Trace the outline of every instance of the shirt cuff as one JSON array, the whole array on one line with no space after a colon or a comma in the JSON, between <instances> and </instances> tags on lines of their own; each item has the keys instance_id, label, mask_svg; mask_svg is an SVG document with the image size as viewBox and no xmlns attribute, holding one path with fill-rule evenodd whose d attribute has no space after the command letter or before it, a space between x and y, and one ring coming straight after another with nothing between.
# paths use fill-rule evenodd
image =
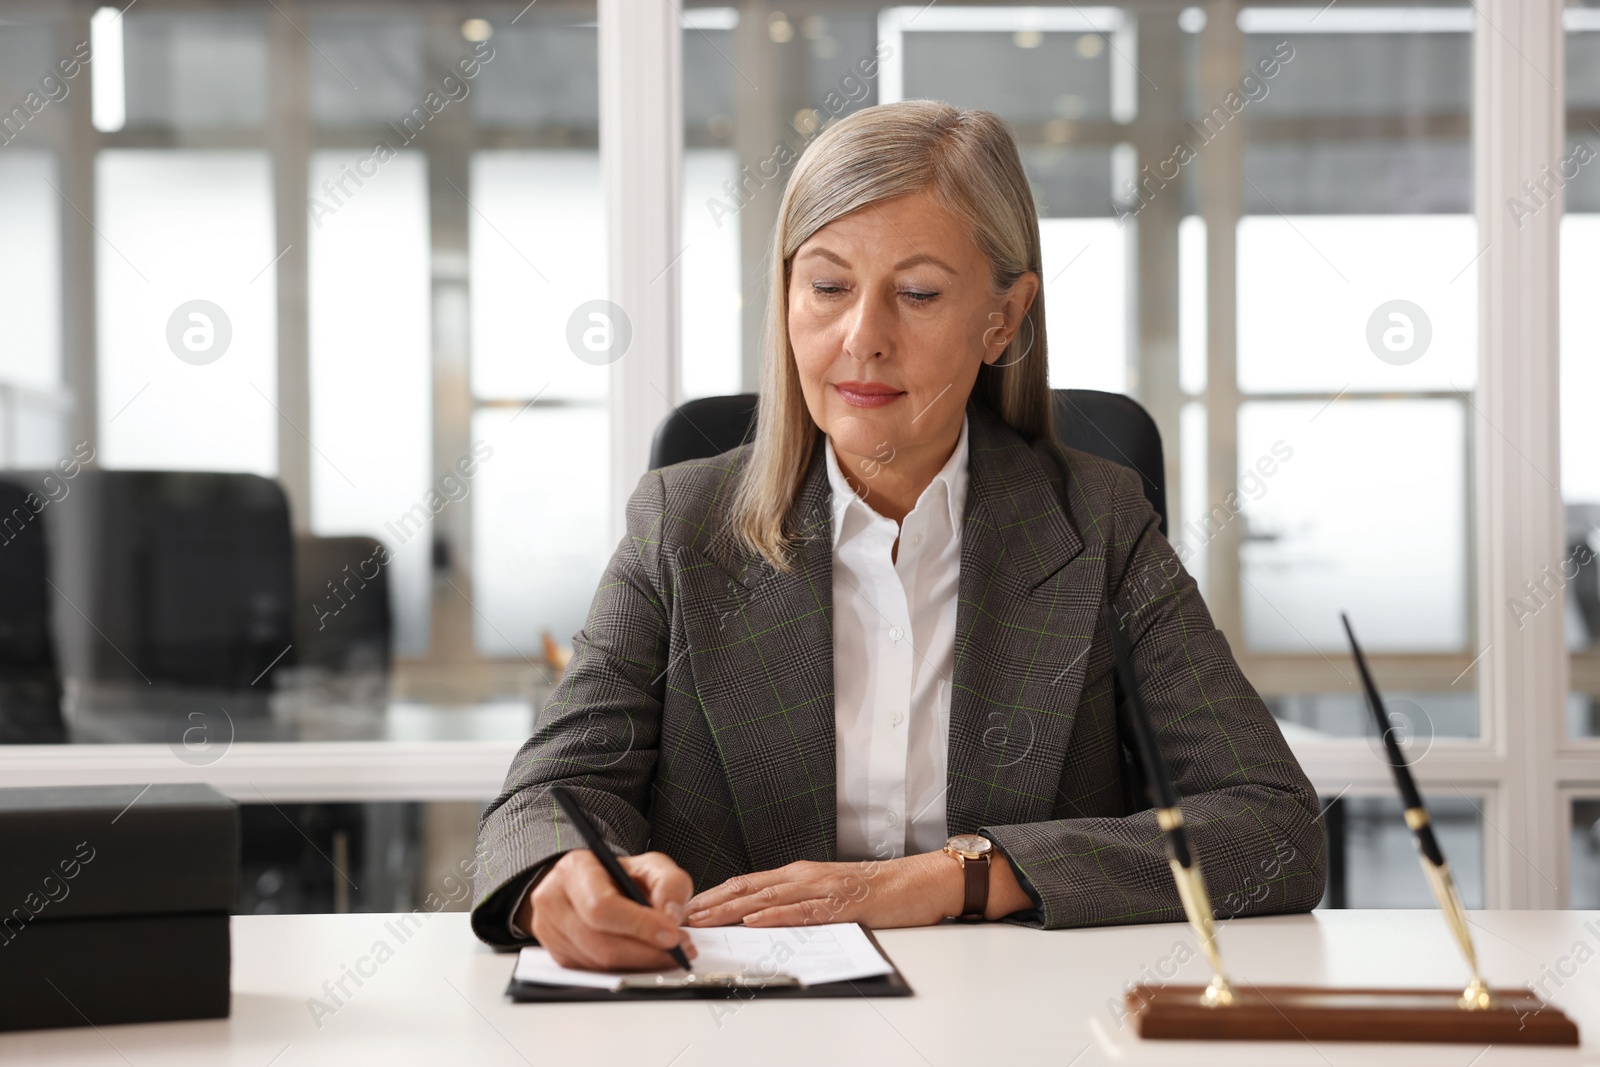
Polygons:
<instances>
[{"instance_id":1,"label":"shirt cuff","mask_svg":"<svg viewBox=\"0 0 1600 1067\"><path fill-rule=\"evenodd\" d=\"M553 866L555 861L550 859L536 867L528 876L526 881L514 896L512 907L508 910L507 927L512 938L519 941L533 940L531 932L525 932L517 925L516 918L521 908L522 903Z\"/></svg>"}]
</instances>

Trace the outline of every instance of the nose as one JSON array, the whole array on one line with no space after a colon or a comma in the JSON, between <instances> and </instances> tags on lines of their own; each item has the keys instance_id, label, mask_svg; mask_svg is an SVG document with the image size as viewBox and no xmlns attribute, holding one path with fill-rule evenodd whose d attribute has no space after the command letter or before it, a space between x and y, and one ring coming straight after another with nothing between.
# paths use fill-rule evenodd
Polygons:
<instances>
[{"instance_id":1,"label":"nose","mask_svg":"<svg viewBox=\"0 0 1600 1067\"><path fill-rule=\"evenodd\" d=\"M843 340L844 352L859 363L878 358L884 358L892 351L895 334L893 307L877 297L866 295L852 308Z\"/></svg>"}]
</instances>

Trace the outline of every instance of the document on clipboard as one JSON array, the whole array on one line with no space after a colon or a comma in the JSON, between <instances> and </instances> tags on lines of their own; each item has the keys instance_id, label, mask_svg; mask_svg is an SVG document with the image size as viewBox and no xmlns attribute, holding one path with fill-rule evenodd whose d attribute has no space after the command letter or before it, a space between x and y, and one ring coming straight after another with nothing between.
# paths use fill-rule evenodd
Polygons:
<instances>
[{"instance_id":1,"label":"document on clipboard","mask_svg":"<svg viewBox=\"0 0 1600 1067\"><path fill-rule=\"evenodd\" d=\"M534 946L521 948L508 993L516 1000L609 999L613 996L720 995L749 991L806 996L855 995L908 995L911 991L869 931L854 922L794 927L754 928L739 926L688 929L697 952L692 973L676 968L655 972L603 972L564 967L554 961L546 949Z\"/></svg>"}]
</instances>

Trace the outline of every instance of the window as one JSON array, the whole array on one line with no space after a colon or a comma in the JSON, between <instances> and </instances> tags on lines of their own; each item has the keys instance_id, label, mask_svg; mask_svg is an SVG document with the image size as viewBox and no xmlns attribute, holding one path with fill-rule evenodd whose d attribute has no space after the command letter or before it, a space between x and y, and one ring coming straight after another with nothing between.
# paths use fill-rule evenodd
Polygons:
<instances>
[{"instance_id":1,"label":"window","mask_svg":"<svg viewBox=\"0 0 1600 1067\"><path fill-rule=\"evenodd\" d=\"M60 177L52 153L9 146L0 162L0 203L8 206L0 215L0 321L5 323L6 343L0 345L0 466L48 466L67 453L62 385L60 229Z\"/></svg>"},{"instance_id":2,"label":"window","mask_svg":"<svg viewBox=\"0 0 1600 1067\"><path fill-rule=\"evenodd\" d=\"M417 152L402 152L381 166L367 154L325 150L312 154L308 186L320 199L312 209L308 280L310 294L309 331L312 530L320 535L363 534L382 538L389 554L389 587L395 622L394 651L401 656L428 652L431 540L431 529L413 530L409 521L431 488L431 320L426 159Z\"/></svg>"},{"instance_id":3,"label":"window","mask_svg":"<svg viewBox=\"0 0 1600 1067\"><path fill-rule=\"evenodd\" d=\"M277 357L271 162L266 152L247 150L187 151L130 149L101 151L96 168L99 267L97 311L100 386L99 460L107 467L251 472L271 476L278 471Z\"/></svg>"},{"instance_id":4,"label":"window","mask_svg":"<svg viewBox=\"0 0 1600 1067\"><path fill-rule=\"evenodd\" d=\"M878 102L928 96L996 111L1014 127L1040 215L1052 385L1134 394L1163 432L1171 531L1209 608L1346 830L1351 903L1421 903L1411 874L1393 898L1363 897L1356 882L1408 859L1337 617L1351 613L1473 900L1493 906L1590 902L1600 704L1600 437L1585 407L1600 389L1594 300L1600 262L1600 6L1564 8L1566 142L1529 166L1503 133L1508 115L1537 132L1551 120L1477 64L1520 47L1485 32L1485 5L1296 2L1178 9L1164 4L909 5L799 0L759 10L679 5L673 34L682 51L678 367L654 343L630 379L608 358L622 322L605 303L612 278L649 283L643 264L610 262L596 5L490 3L468 16L446 3L186 6L146 0L126 11L31 7L0 25L0 464L46 467L86 439L104 467L259 472L284 487L299 535L375 535L392 550L396 665L381 717L348 726L360 736L429 742L464 769L450 796L485 796L505 764L450 745L518 742L547 689L543 638L564 645L579 629L617 538L618 467L641 456L651 428L627 417L634 382L660 382L668 400L755 390L775 213L795 158L829 124ZM1543 305L1502 275L1483 229L1510 216L1521 234L1552 226L1561 190L1559 354L1507 342L1508 310ZM1506 475L1560 487L1561 512L1519 514L1526 530L1560 520L1560 552L1508 599L1503 575L1528 571L1506 514L1485 502ZM1560 472L1532 437L1487 418L1494 404L1560 358ZM1565 706L1527 705L1492 672L1530 651L1571 663ZM93 57L38 106L13 107L93 38ZM607 134L637 135L646 100L605 101ZM1533 619L1540 633L1509 653L1483 629ZM1539 833L1537 855L1566 865L1535 871L1517 851ZM470 456L472 478L444 477ZM1559 614L1564 648L1545 638Z\"/></svg>"},{"instance_id":5,"label":"window","mask_svg":"<svg viewBox=\"0 0 1600 1067\"><path fill-rule=\"evenodd\" d=\"M566 643L582 626L615 540L604 532L608 526L609 360L603 352L614 344L617 325L605 301L605 233L599 189L599 159L596 151L541 150L481 152L474 157L471 175L474 201L470 233L472 292L472 387L479 405L472 419L472 439L496 451L484 464L474 505L475 645L487 655L524 657L539 646L541 632Z\"/></svg>"},{"instance_id":6,"label":"window","mask_svg":"<svg viewBox=\"0 0 1600 1067\"><path fill-rule=\"evenodd\" d=\"M1245 667L1302 747L1366 732L1371 719L1356 689L1340 612L1346 612L1394 706L1408 720L1413 759L1436 739L1477 737L1471 507L1473 394L1477 381L1476 226L1472 217L1471 132L1472 11L1467 7L1335 9L1311 5L1242 8L1232 27L1189 16L1202 50L1237 33L1244 63L1232 79L1196 80L1189 118L1207 240L1232 246L1207 248L1206 325L1195 322L1185 336L1206 333L1205 377L1197 360L1185 358L1184 382L1205 382L1210 462L1226 457L1227 477L1208 469L1205 515L1184 517L1184 536L1206 554L1208 595L1222 626L1242 637ZM1238 186L1206 188L1211 174L1237 168ZM1411 689L1403 696L1392 680L1403 673ZM1223 367L1232 370L1231 384L1212 381ZM1219 422L1237 428L1231 440L1218 435Z\"/></svg>"},{"instance_id":7,"label":"window","mask_svg":"<svg viewBox=\"0 0 1600 1067\"><path fill-rule=\"evenodd\" d=\"M1565 535L1563 557L1547 572L1533 578L1524 600L1507 608L1523 619L1546 609L1560 587L1565 589L1567 646L1571 653L1572 690L1568 705L1568 732L1573 738L1600 739L1600 552L1600 426L1586 408L1600 392L1600 349L1595 338L1600 325L1591 296L1600 285L1600 178L1594 177L1600 158L1600 23L1600 8L1569 8L1566 13L1566 152L1516 205L1519 212L1545 211L1557 186L1566 200L1561 226L1560 299L1561 490L1565 501Z\"/></svg>"}]
</instances>

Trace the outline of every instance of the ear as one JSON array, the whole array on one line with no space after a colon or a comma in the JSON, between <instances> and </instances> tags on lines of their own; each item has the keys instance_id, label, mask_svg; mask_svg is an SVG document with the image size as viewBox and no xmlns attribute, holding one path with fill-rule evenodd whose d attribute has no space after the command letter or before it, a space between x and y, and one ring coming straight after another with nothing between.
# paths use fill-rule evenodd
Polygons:
<instances>
[{"instance_id":1,"label":"ear","mask_svg":"<svg viewBox=\"0 0 1600 1067\"><path fill-rule=\"evenodd\" d=\"M1020 326L1022 320L1040 293L1041 283L1038 273L1028 271L1018 277L1004 299L1005 314L1013 332Z\"/></svg>"},{"instance_id":2,"label":"ear","mask_svg":"<svg viewBox=\"0 0 1600 1067\"><path fill-rule=\"evenodd\" d=\"M1041 280L1035 272L1029 271L1019 276L999 302L999 306L989 314L990 327L985 331L983 359L985 363L994 364L1006 350L1018 332L1028 311L1039 294Z\"/></svg>"}]
</instances>

